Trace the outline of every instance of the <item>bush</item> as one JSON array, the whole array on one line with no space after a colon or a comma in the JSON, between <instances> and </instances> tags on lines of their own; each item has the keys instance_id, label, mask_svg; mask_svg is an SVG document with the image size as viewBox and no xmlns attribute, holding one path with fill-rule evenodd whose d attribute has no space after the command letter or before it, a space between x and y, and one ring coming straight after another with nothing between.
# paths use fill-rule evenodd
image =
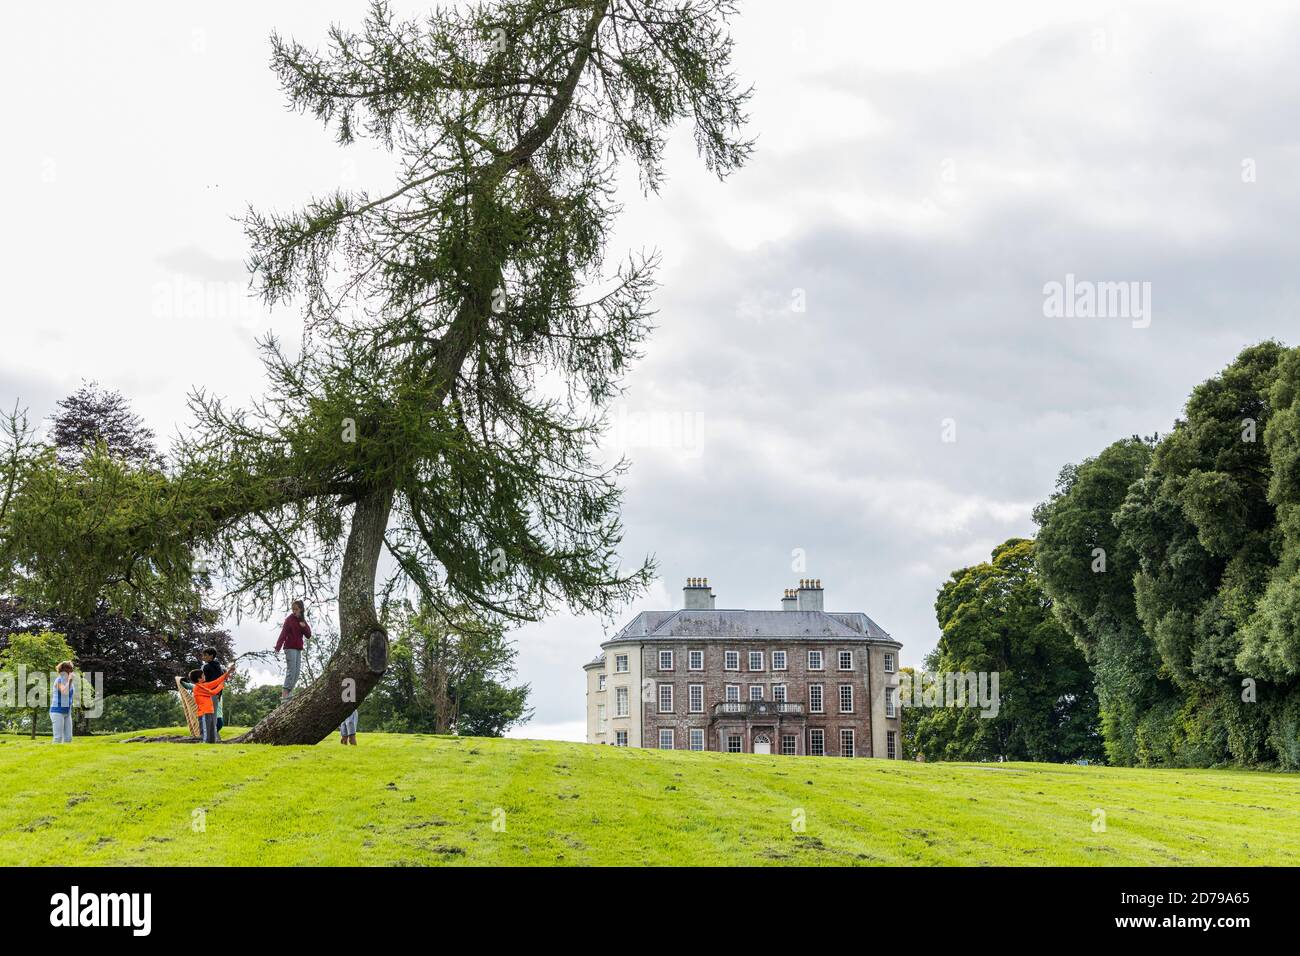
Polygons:
<instances>
[{"instance_id":1,"label":"bush","mask_svg":"<svg viewBox=\"0 0 1300 956\"><path fill-rule=\"evenodd\" d=\"M163 693L113 695L105 697L103 715L91 723L92 733L119 733L166 727L172 727L185 724L184 712L176 693Z\"/></svg>"}]
</instances>

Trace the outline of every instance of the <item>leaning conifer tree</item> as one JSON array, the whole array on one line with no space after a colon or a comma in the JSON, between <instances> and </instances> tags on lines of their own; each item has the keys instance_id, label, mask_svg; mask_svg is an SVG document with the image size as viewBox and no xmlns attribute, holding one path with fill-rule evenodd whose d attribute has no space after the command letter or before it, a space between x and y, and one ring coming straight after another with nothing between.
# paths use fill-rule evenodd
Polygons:
<instances>
[{"instance_id":1,"label":"leaning conifer tree","mask_svg":"<svg viewBox=\"0 0 1300 956\"><path fill-rule=\"evenodd\" d=\"M507 0L435 11L420 21L399 20L379 1L357 31L333 27L323 53L274 36L272 63L293 107L321 119L344 147L365 137L394 156L397 180L376 193L339 191L289 213L250 211L245 219L255 288L268 304L293 302L303 309L305 330L299 358L269 338L262 344L272 386L265 401L239 411L204 393L193 396L198 426L175 451L166 487L147 489L138 521L104 541L82 537L81 546L103 548L116 567L144 560L155 573L184 575L194 554L203 551L240 608L265 614L297 594L338 594L339 646L321 678L245 735L250 743L318 743L364 698L386 668L387 642L375 601L382 588L411 590L435 609L468 607L493 620L533 620L562 605L605 614L645 586L652 568L619 569L619 466L601 468L593 451L605 406L648 333L655 256L639 256L607 268L604 253L613 218L615 170L631 164L648 192L658 189L666 138L677 121L693 122L697 150L720 179L744 163L752 146L742 135L747 97L731 68L730 0ZM39 518L40 501L23 508L31 545L11 555L35 590L59 532ZM48 494L76 494L61 480L36 484Z\"/></svg>"}]
</instances>

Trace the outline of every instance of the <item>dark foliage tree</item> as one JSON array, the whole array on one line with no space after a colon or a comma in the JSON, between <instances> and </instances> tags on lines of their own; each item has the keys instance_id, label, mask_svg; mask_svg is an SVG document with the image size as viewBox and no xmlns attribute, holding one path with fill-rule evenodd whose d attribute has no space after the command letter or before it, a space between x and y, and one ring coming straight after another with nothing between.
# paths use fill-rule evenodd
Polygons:
<instances>
[{"instance_id":1,"label":"dark foliage tree","mask_svg":"<svg viewBox=\"0 0 1300 956\"><path fill-rule=\"evenodd\" d=\"M159 476L128 473L99 451L71 479L42 458L26 464L5 522L10 533L0 568L22 566L31 592L89 606L111 582L113 606L129 611L187 589L196 548L210 556L235 605L264 615L298 596L338 600L341 635L326 673L247 735L252 742L313 743L328 735L377 683L388 665L388 642L375 605L376 578L385 550L396 568L386 587L412 587L437 611L463 606L502 620L533 620L562 604L607 615L649 582L652 567L619 568L619 467L597 467L594 452L605 406L649 331L654 256L636 256L614 271L605 268L605 246L616 212L614 170L625 160L655 189L670 127L689 119L706 165L722 177L744 162L751 145L739 135L746 96L730 70L730 0L506 0L434 11L421 21L400 20L378 2L357 32L334 27L324 53L275 37L271 62L293 106L327 123L343 147L367 137L395 157L395 181L379 191L335 192L288 213L250 211L246 219L255 284L268 303L296 301L304 308L305 336L298 356L264 341L271 394L247 412L196 394L197 423ZM57 558L74 545L94 556L69 568Z\"/></svg>"},{"instance_id":2,"label":"dark foliage tree","mask_svg":"<svg viewBox=\"0 0 1300 956\"><path fill-rule=\"evenodd\" d=\"M118 391L103 389L93 383L85 383L70 395L57 403L59 410L52 417L50 439L62 464L72 467L80 466L86 456L102 443L110 454L137 466L160 464L154 434L132 410L127 399Z\"/></svg>"},{"instance_id":3,"label":"dark foliage tree","mask_svg":"<svg viewBox=\"0 0 1300 956\"><path fill-rule=\"evenodd\" d=\"M12 633L50 631L64 635L73 650L78 667L87 672L103 674L105 695L143 694L174 690L174 677L182 676L199 663L201 648L214 645L223 660L231 660L233 649L229 633L219 626L215 612L201 609L186 616L175 629L166 629L149 624L139 617L117 614L102 602L87 616L74 615L30 605L16 599L0 597L0 649Z\"/></svg>"},{"instance_id":4,"label":"dark foliage tree","mask_svg":"<svg viewBox=\"0 0 1300 956\"><path fill-rule=\"evenodd\" d=\"M916 725L915 746L929 759L985 760L995 758L1052 762L1102 758L1096 699L1085 657L1052 614L1052 605L1038 583L1032 540L1012 539L992 551L992 561L954 572L939 594L935 608L943 636L926 667L939 673L978 672L999 673L1000 702L995 716L983 714L978 707L939 707L926 710Z\"/></svg>"}]
</instances>

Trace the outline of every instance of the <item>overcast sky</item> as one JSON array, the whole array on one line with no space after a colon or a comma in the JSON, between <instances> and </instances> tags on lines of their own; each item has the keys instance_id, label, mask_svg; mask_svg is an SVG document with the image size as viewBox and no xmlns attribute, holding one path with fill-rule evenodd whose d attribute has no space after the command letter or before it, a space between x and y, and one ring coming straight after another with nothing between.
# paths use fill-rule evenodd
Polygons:
<instances>
[{"instance_id":1,"label":"overcast sky","mask_svg":"<svg viewBox=\"0 0 1300 956\"><path fill-rule=\"evenodd\" d=\"M702 169L685 134L671 148L665 189L645 199L630 176L611 262L625 249L658 248L664 254L657 333L612 410L608 453L627 452L625 561L656 555L663 580L615 622L563 615L519 631L520 677L532 684L536 718L517 735L583 738L582 669L611 629L640 608L678 607L687 575L709 576L721 607L773 608L799 577L822 578L828 610L863 610L904 643L903 662L916 664L937 640L933 597L952 570L981 560L1006 537L1032 534L1031 507L1050 493L1059 469L1126 435L1168 430L1190 390L1248 344L1271 336L1295 344L1300 141L1300 18L1284 4L1120 4L1021 2L886 3L748 0L735 27L738 72L757 86L751 114L759 145L751 165L721 185ZM6 194L0 253L0 402L22 401L39 417L86 378L123 391L164 439L186 425L185 394L197 385L243 403L265 389L253 341L268 329L295 341L299 320L289 308L270 315L245 297L244 242L236 218L246 206L287 208L340 185L379 189L390 181L387 159L363 148L340 151L313 120L288 112L267 65L271 30L315 44L331 21L358 23L363 0L235 0L218 6L154 2L9 4L0 16L0 77L8 91L0 175ZM1047 316L1045 286L1075 282L1135 282L1147 315ZM278 628L245 620L236 630L240 651L271 646ZM428 5L404 0L392 6L415 13Z\"/></svg>"}]
</instances>

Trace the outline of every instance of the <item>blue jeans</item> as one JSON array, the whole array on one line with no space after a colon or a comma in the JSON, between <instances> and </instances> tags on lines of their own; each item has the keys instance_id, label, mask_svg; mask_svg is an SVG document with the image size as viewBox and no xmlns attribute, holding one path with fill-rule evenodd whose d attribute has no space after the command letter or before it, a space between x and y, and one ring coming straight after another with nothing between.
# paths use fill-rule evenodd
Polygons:
<instances>
[{"instance_id":1,"label":"blue jeans","mask_svg":"<svg viewBox=\"0 0 1300 956\"><path fill-rule=\"evenodd\" d=\"M220 742L217 729L215 712L211 712L199 716L201 735L201 742L213 744Z\"/></svg>"},{"instance_id":2,"label":"blue jeans","mask_svg":"<svg viewBox=\"0 0 1300 956\"><path fill-rule=\"evenodd\" d=\"M285 648L286 672L285 680L283 685L286 692L292 692L298 680L300 672L302 649Z\"/></svg>"},{"instance_id":3,"label":"blue jeans","mask_svg":"<svg viewBox=\"0 0 1300 956\"><path fill-rule=\"evenodd\" d=\"M61 713L51 712L50 716L53 727L53 743L71 743L73 738L73 716L70 708L68 713Z\"/></svg>"}]
</instances>

